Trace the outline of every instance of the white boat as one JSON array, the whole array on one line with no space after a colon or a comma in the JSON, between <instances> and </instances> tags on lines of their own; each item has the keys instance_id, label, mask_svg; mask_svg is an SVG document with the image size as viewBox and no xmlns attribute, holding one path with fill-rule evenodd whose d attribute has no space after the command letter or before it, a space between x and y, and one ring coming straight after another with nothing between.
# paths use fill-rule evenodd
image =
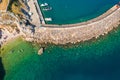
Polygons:
<instances>
[{"instance_id":1,"label":"white boat","mask_svg":"<svg viewBox=\"0 0 120 80\"><path fill-rule=\"evenodd\" d=\"M44 3L44 4L39 5L42 7L48 6L48 3Z\"/></svg>"},{"instance_id":2,"label":"white boat","mask_svg":"<svg viewBox=\"0 0 120 80\"><path fill-rule=\"evenodd\" d=\"M45 6L48 6L48 3L44 3Z\"/></svg>"},{"instance_id":3,"label":"white boat","mask_svg":"<svg viewBox=\"0 0 120 80\"><path fill-rule=\"evenodd\" d=\"M49 8L43 8L44 11L47 11L52 10L52 7L47 7Z\"/></svg>"},{"instance_id":4,"label":"white boat","mask_svg":"<svg viewBox=\"0 0 120 80\"><path fill-rule=\"evenodd\" d=\"M45 18L45 21L52 21L52 18Z\"/></svg>"}]
</instances>

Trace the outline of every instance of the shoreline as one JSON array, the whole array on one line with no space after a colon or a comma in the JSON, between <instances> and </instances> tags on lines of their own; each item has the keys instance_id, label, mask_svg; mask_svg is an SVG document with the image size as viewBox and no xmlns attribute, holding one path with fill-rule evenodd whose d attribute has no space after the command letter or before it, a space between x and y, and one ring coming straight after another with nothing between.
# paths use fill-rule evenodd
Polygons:
<instances>
[{"instance_id":1,"label":"shoreline","mask_svg":"<svg viewBox=\"0 0 120 80\"><path fill-rule=\"evenodd\" d=\"M9 14L9 16L10 16L16 20L9 20L9 19L6 19L4 21L0 23L0 46L1 46L7 43L9 40L12 40L16 38L21 37L21 36L25 36L25 34L23 33L20 25L18 21L17 17L12 14L12 13L9 12L3 13L2 15ZM17 26L15 28L12 28L12 26L10 24L13 24ZM17 28L19 31L17 31ZM1 18L1 15L0 18ZM9 24L9 25L8 24Z\"/></svg>"},{"instance_id":2,"label":"shoreline","mask_svg":"<svg viewBox=\"0 0 120 80\"><path fill-rule=\"evenodd\" d=\"M23 34L22 33L18 33L20 34L13 32L14 33L10 33L6 30L1 32L4 33L0 39L0 46L2 47L3 46L8 42L15 39L23 36Z\"/></svg>"},{"instance_id":3,"label":"shoreline","mask_svg":"<svg viewBox=\"0 0 120 80\"><path fill-rule=\"evenodd\" d=\"M5 40L5 42L2 42L4 43L0 46L2 47L9 43L10 42L16 39L21 38L23 39L22 35L18 35L18 36L10 38Z\"/></svg>"}]
</instances>

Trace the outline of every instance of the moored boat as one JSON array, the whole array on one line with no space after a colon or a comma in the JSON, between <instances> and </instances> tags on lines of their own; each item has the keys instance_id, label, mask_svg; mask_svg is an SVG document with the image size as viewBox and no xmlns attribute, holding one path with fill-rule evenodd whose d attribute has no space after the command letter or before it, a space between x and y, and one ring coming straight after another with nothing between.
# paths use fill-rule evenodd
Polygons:
<instances>
[{"instance_id":1,"label":"moored boat","mask_svg":"<svg viewBox=\"0 0 120 80\"><path fill-rule=\"evenodd\" d=\"M46 7L48 8L43 8L44 11L47 11L52 10L52 7Z\"/></svg>"},{"instance_id":2,"label":"moored boat","mask_svg":"<svg viewBox=\"0 0 120 80\"><path fill-rule=\"evenodd\" d=\"M45 21L52 21L52 18L45 18Z\"/></svg>"},{"instance_id":3,"label":"moored boat","mask_svg":"<svg viewBox=\"0 0 120 80\"><path fill-rule=\"evenodd\" d=\"M42 7L48 6L48 3L44 3L44 4L39 5Z\"/></svg>"}]
</instances>

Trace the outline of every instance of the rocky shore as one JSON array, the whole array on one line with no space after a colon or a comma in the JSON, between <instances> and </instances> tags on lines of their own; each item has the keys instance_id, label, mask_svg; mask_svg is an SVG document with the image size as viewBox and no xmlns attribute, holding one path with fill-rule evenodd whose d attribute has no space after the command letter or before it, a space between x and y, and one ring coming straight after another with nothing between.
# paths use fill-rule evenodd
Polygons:
<instances>
[{"instance_id":1,"label":"rocky shore","mask_svg":"<svg viewBox=\"0 0 120 80\"><path fill-rule=\"evenodd\" d=\"M24 33L20 30L22 30L20 26L19 22L16 16L13 16L15 15L9 12L0 12L0 47L3 45L5 45L3 44L10 40L12 40L16 38L24 35Z\"/></svg>"}]
</instances>

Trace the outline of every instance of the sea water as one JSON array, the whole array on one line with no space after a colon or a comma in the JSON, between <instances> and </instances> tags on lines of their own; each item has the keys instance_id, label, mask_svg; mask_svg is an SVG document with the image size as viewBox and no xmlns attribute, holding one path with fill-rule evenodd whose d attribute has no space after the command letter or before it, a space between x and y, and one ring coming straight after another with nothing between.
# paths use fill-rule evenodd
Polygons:
<instances>
[{"instance_id":1,"label":"sea water","mask_svg":"<svg viewBox=\"0 0 120 80\"><path fill-rule=\"evenodd\" d=\"M66 46L54 45L47 45L43 54L42 55L38 55L37 53L38 49L39 46L32 45L32 43L29 43L24 41L20 39L10 42L6 45L3 48L0 55L2 59L2 63L4 67L5 73L4 80L120 80L120 25L119 27L108 34L109 35L101 36L100 38L93 40L91 40L84 42L76 44L70 44ZM100 3L108 4L103 2L108 1L109 2L108 5L111 3L112 4L116 3L118 1L112 0L106 0L102 1L98 0L96 0L102 2ZM54 0L49 0L49 4L52 1ZM93 3L89 3L90 6ZM57 1L59 2L60 1L56 0L57 3ZM61 14L62 17L63 15L61 12L62 16ZM69 2L71 0L67 1ZM67 16L68 15L64 15L65 16Z\"/></svg>"},{"instance_id":2,"label":"sea water","mask_svg":"<svg viewBox=\"0 0 120 80\"><path fill-rule=\"evenodd\" d=\"M40 4L48 3L51 8L52 6L52 10L48 11L43 11L42 9L45 7L41 7L42 12L44 17L44 18L48 18L50 17L54 20L49 22L47 22L45 23L52 24L70 24L77 23L89 20L94 18L97 17L105 12L113 6L119 2L119 0L103 0L105 1L99 0L38 0L40 6Z\"/></svg>"},{"instance_id":3,"label":"sea water","mask_svg":"<svg viewBox=\"0 0 120 80\"><path fill-rule=\"evenodd\" d=\"M73 45L70 44L66 46L47 45L43 54L42 55L38 55L37 52L38 48L34 46L27 42L23 41L19 41L19 43L18 44L10 43L5 47L1 56L2 57L2 61L5 71L5 76L4 80L120 80L120 28L117 29L109 33L108 35L102 36L100 38L93 40L77 44ZM22 49L25 50L22 52L18 51ZM11 52L11 50L14 50L14 52ZM11 45L12 44L12 47L10 47Z\"/></svg>"}]
</instances>

